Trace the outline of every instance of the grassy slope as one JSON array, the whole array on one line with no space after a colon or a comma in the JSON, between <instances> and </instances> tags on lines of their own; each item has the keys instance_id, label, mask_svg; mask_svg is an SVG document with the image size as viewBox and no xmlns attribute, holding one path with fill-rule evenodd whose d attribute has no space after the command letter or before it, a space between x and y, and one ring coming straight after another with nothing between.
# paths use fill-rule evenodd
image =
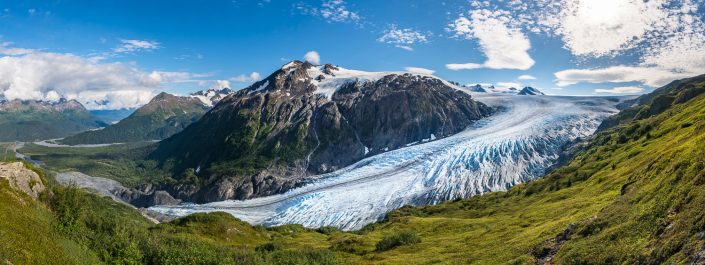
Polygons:
<instances>
[{"instance_id":1,"label":"grassy slope","mask_svg":"<svg viewBox=\"0 0 705 265\"><path fill-rule=\"evenodd\" d=\"M46 147L33 144L28 144L19 151L23 154L27 155L36 160L42 161L48 169L56 172L77 171L93 176L113 179L120 182L127 187L134 187L144 183L154 183L166 181L170 181L167 175L155 170L157 164L146 161L140 159L153 149L153 144L144 142L142 143L133 143L109 146L105 147L76 148L68 147Z\"/></svg>"},{"instance_id":2,"label":"grassy slope","mask_svg":"<svg viewBox=\"0 0 705 265\"><path fill-rule=\"evenodd\" d=\"M144 263L220 263L257 264L293 262L287 264L330 264L335 261L345 264L465 264L532 263L549 256L557 264L584 264L685 263L703 256L703 239L705 235L705 160L705 96L701 96L685 104L678 105L659 115L630 123L605 131L592 140L587 150L567 165L541 179L512 188L508 192L494 193L438 205L414 208L408 207L390 213L386 221L371 225L356 233L343 233L333 229L307 230L295 225L265 229L250 226L224 214L199 214L169 223L139 229L144 236L133 237ZM405 231L415 232L422 242L383 251L375 251L375 244L384 237ZM568 241L554 240L558 234L570 233ZM94 252L99 253L103 246L96 246Z\"/></svg>"}]
</instances>

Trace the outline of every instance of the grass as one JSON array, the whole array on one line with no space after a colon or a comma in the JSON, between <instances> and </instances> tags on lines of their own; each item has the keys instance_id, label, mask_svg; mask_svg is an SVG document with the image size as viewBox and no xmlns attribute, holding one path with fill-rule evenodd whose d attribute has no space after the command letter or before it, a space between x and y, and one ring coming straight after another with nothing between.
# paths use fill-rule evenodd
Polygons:
<instances>
[{"instance_id":1,"label":"grass","mask_svg":"<svg viewBox=\"0 0 705 265\"><path fill-rule=\"evenodd\" d=\"M0 143L0 162L5 162L14 161L16 160L14 143Z\"/></svg>"},{"instance_id":2,"label":"grass","mask_svg":"<svg viewBox=\"0 0 705 265\"><path fill-rule=\"evenodd\" d=\"M49 170L57 172L78 171L92 176L113 179L128 187L135 187L147 183L159 183L172 181L169 174L157 169L156 164L142 159L153 148L154 144L150 142L142 142L99 147L83 147L79 148L71 147L47 147L34 144L28 144L19 151L23 154L27 155L36 160L42 161Z\"/></svg>"}]
</instances>

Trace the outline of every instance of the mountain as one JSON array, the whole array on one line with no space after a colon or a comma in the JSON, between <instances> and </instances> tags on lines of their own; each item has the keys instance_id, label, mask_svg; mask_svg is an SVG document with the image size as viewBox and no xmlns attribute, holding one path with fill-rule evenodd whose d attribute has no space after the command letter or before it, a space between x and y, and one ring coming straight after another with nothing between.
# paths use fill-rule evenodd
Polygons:
<instances>
[{"instance_id":1,"label":"mountain","mask_svg":"<svg viewBox=\"0 0 705 265\"><path fill-rule=\"evenodd\" d=\"M598 130L605 130L630 121L644 119L664 112L677 105L685 103L702 94L705 93L705 75L701 75L695 77L677 80L655 90L651 93L640 96L634 99L628 100L617 106L623 110L620 113L611 117L602 124Z\"/></svg>"},{"instance_id":2,"label":"mountain","mask_svg":"<svg viewBox=\"0 0 705 265\"><path fill-rule=\"evenodd\" d=\"M545 95L544 93L535 88L527 86L528 87L525 87L517 93L519 94L517 95Z\"/></svg>"},{"instance_id":3,"label":"mountain","mask_svg":"<svg viewBox=\"0 0 705 265\"><path fill-rule=\"evenodd\" d=\"M488 92L487 90L483 88L480 84L477 84L473 86L467 86L468 89L473 92L479 92L484 93Z\"/></svg>"},{"instance_id":4,"label":"mountain","mask_svg":"<svg viewBox=\"0 0 705 265\"><path fill-rule=\"evenodd\" d=\"M211 107L218 103L222 99L231 94L235 92L227 87L225 88L214 88L202 91L199 91L190 95L192 97L197 98L203 102L207 106Z\"/></svg>"},{"instance_id":5,"label":"mountain","mask_svg":"<svg viewBox=\"0 0 705 265\"><path fill-rule=\"evenodd\" d=\"M157 140L161 140L173 135L200 118L209 108L199 99L192 97L181 97L165 93L161 93L156 96L148 103L138 109L128 117L116 123L99 130L88 131L65 138L60 142L68 145L118 143Z\"/></svg>"},{"instance_id":6,"label":"mountain","mask_svg":"<svg viewBox=\"0 0 705 265\"><path fill-rule=\"evenodd\" d=\"M13 174L10 181L0 180L0 232L6 240L0 240L0 262L11 264L112 264L119 263L144 264L499 264L703 264L705 260L705 166L702 160L705 155L705 95L699 95L656 115L629 121L601 132L589 139L583 151L566 164L536 180L502 191L420 207L407 206L389 213L385 218L358 231L348 232L329 227L309 229L295 223L272 227L253 226L224 213L199 213L154 225L137 210L78 188L54 186L51 174L42 174L43 170L34 168L21 169L19 165L0 164L0 174ZM36 201L24 186L45 186L50 192ZM317 215L319 219L337 218L335 215ZM221 204L216 204L213 210L228 210ZM276 198L254 200L265 204ZM535 97L513 97L528 101ZM351 196L351 204L358 202ZM306 210L311 205L296 210Z\"/></svg>"},{"instance_id":7,"label":"mountain","mask_svg":"<svg viewBox=\"0 0 705 265\"><path fill-rule=\"evenodd\" d=\"M105 125L89 113L82 104L74 100L61 99L55 102L27 100L29 101L17 100L6 100L0 102L0 141L28 141L54 139L99 127Z\"/></svg>"},{"instance_id":8,"label":"mountain","mask_svg":"<svg viewBox=\"0 0 705 265\"><path fill-rule=\"evenodd\" d=\"M464 129L475 121L489 114L491 110L483 104L473 101L469 95L454 88L448 83L434 77L404 73L375 73L350 70L330 65L317 66L306 62L295 61L287 64L266 78L222 100L200 120L174 136L161 142L158 147L149 157L185 180L189 179L187 196L189 200L214 201L234 198L241 199L280 193L303 183L309 175L330 172L344 167L365 157L396 149L410 144L446 137Z\"/></svg>"}]
</instances>

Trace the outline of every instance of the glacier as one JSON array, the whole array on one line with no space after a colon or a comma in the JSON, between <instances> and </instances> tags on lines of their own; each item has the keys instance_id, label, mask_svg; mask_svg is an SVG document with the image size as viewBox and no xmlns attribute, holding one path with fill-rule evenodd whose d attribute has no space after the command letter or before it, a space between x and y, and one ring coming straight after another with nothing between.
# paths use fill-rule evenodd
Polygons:
<instances>
[{"instance_id":1,"label":"glacier","mask_svg":"<svg viewBox=\"0 0 705 265\"><path fill-rule=\"evenodd\" d=\"M476 100L501 109L497 114L479 121L468 129L452 136L410 146L369 157L343 169L314 177L305 185L282 194L242 201L231 200L204 204L187 204L149 207L150 211L173 216L185 216L193 213L223 211L252 224L271 226L287 224L299 224L312 228L332 226L345 230L355 230L381 219L390 211L406 205L425 205L497 191L505 191L510 187L542 176L555 163L563 146L576 138L591 136L604 118L617 112L615 98L548 96L523 96L489 93L471 93Z\"/></svg>"}]
</instances>

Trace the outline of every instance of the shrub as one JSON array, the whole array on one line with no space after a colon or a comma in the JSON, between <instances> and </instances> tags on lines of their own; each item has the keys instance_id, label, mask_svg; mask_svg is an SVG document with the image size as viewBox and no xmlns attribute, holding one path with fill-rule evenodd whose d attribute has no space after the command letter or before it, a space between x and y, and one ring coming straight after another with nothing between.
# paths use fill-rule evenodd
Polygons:
<instances>
[{"instance_id":1,"label":"shrub","mask_svg":"<svg viewBox=\"0 0 705 265\"><path fill-rule=\"evenodd\" d=\"M365 244L365 237L363 236L349 235L351 236L345 236L341 238L335 239L332 243L330 249L334 251L338 251L343 252L362 255L367 252L367 248Z\"/></svg>"},{"instance_id":2,"label":"shrub","mask_svg":"<svg viewBox=\"0 0 705 265\"><path fill-rule=\"evenodd\" d=\"M384 251L392 249L399 246L410 245L420 243L421 239L415 232L411 231L403 231L390 235L386 236L380 241L376 245L376 251Z\"/></svg>"},{"instance_id":3,"label":"shrub","mask_svg":"<svg viewBox=\"0 0 705 265\"><path fill-rule=\"evenodd\" d=\"M271 252L276 251L284 249L283 248L282 244L278 242L269 242L264 244L263 244L256 247L255 250L258 252Z\"/></svg>"}]
</instances>

